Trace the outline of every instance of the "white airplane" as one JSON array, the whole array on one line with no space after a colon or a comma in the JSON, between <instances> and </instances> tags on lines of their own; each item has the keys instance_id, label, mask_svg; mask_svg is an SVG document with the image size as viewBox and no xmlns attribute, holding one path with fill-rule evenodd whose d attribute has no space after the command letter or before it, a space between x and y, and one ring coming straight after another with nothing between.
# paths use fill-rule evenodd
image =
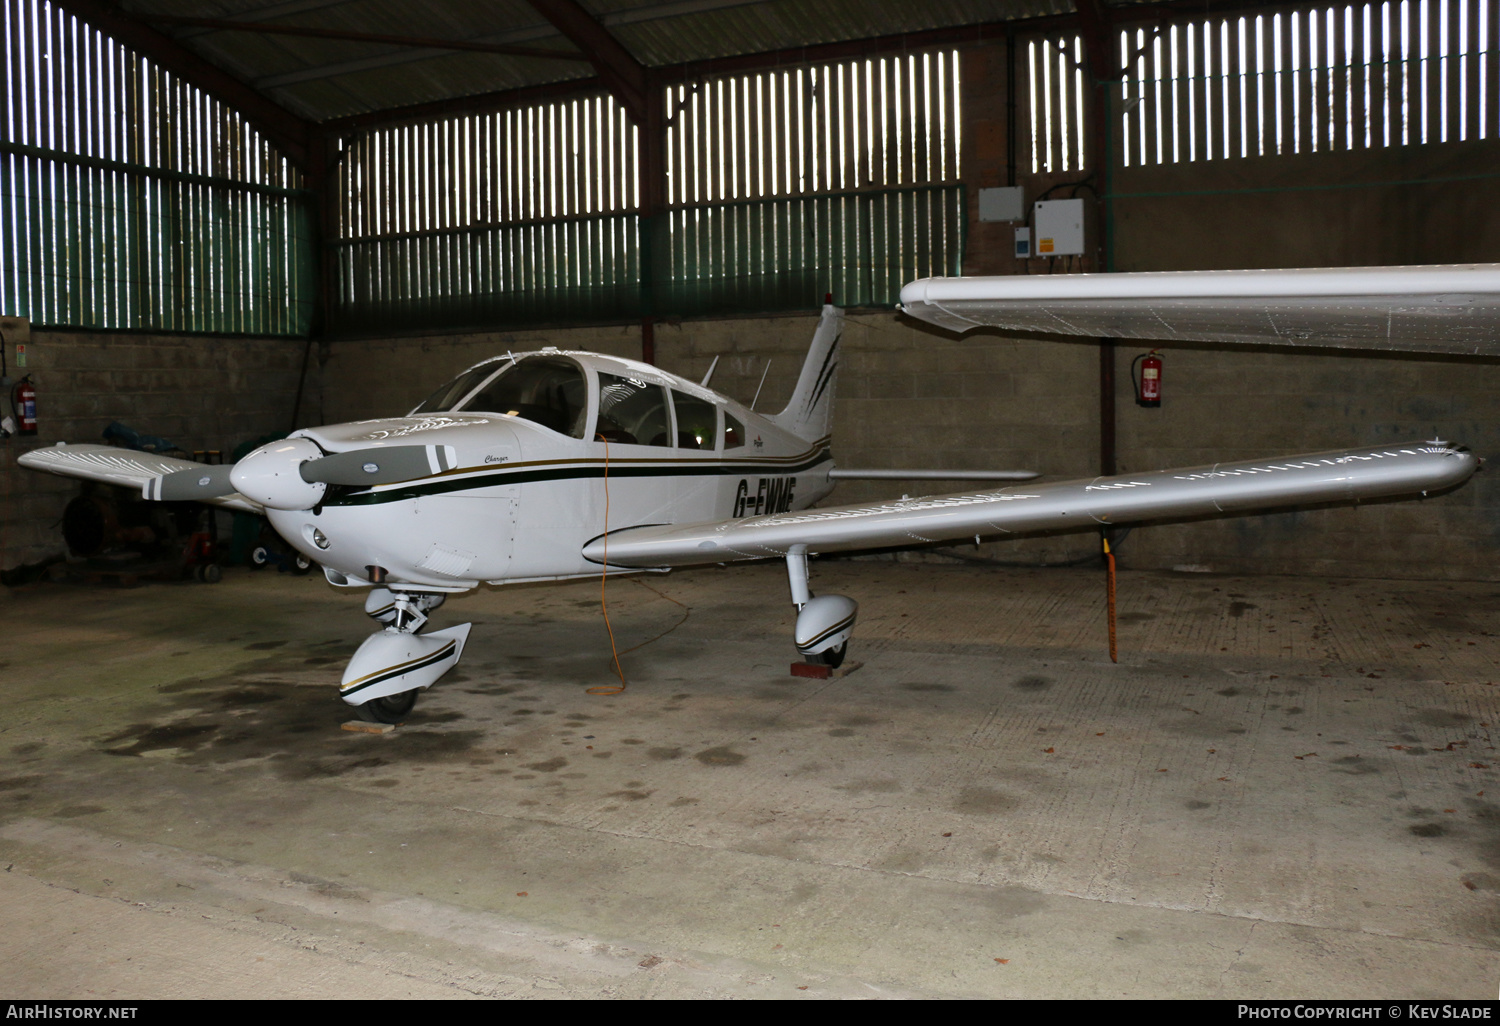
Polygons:
<instances>
[{"instance_id":1,"label":"white airplane","mask_svg":"<svg viewBox=\"0 0 1500 1026\"><path fill-rule=\"evenodd\" d=\"M263 513L288 544L320 564L334 586L369 588L365 611L386 626L362 643L342 677L340 696L368 720L396 723L461 656L471 624L421 634L429 613L447 597L486 584L557 580L771 557L785 559L796 618L794 645L805 660L836 666L843 660L858 610L853 599L809 590L809 554L1127 523L1434 492L1461 485L1479 465L1465 449L1433 441L846 506L810 508L844 478L1029 480L1029 471L839 470L828 447L843 314L826 304L793 395L780 414L763 416L705 387L633 360L550 348L486 360L459 375L405 416L300 430L223 468L98 445L61 445L24 454L19 462L34 469L139 488L148 500L196 500ZM1121 282L1162 282L1171 276L1091 275L918 281L903 290L903 310L951 327L990 323L1027 329L1129 337L1131 317L1153 338L1224 338L1261 324L1257 341L1286 341L1289 329L1305 345L1353 335L1351 307L1366 326L1415 309L1407 348L1491 352L1500 318L1499 266L1464 269L1370 269L1340 272L1222 272L1176 276L1177 286L1120 288ZM1172 302L1187 302L1194 326L1217 317L1212 334L1188 334L1163 315ZM1335 293L1312 298L1296 290L1307 276L1336 282ZM1270 283L1257 299L1233 292L1253 280ZM1409 281L1462 284L1428 294ZM1069 304L1082 303L1097 319L1086 323Z\"/></svg>"}]
</instances>

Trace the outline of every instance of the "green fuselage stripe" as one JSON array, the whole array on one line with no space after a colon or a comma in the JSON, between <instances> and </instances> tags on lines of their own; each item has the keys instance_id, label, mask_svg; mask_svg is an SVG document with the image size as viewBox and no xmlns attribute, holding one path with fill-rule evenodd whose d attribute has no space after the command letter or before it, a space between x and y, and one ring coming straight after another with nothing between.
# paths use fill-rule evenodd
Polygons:
<instances>
[{"instance_id":1,"label":"green fuselage stripe","mask_svg":"<svg viewBox=\"0 0 1500 1026\"><path fill-rule=\"evenodd\" d=\"M434 495L540 481L604 478L606 471L605 463L599 462L580 465L558 464L509 471L502 469L476 476L426 478L401 487L378 491L360 491L328 498L323 505L330 507L370 505L401 501ZM768 462L728 464L677 464L638 466L611 463L607 468L610 478L688 477L764 475L792 475L806 471L832 459L830 450L824 449L812 457L791 465Z\"/></svg>"}]
</instances>

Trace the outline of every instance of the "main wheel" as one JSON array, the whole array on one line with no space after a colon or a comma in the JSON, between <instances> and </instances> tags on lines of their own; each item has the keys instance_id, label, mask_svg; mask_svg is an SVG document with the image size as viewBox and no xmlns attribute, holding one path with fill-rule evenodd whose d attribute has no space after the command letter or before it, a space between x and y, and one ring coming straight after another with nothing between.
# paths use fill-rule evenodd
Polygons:
<instances>
[{"instance_id":1,"label":"main wheel","mask_svg":"<svg viewBox=\"0 0 1500 1026\"><path fill-rule=\"evenodd\" d=\"M808 655L804 657L806 662L813 665L825 665L831 668L838 668L844 660L847 650L848 640L837 646L827 649L822 652Z\"/></svg>"},{"instance_id":2,"label":"main wheel","mask_svg":"<svg viewBox=\"0 0 1500 1026\"><path fill-rule=\"evenodd\" d=\"M360 719L373 723L398 724L410 713L416 702L420 689L413 689L408 691L372 699L355 707L356 712Z\"/></svg>"},{"instance_id":3,"label":"main wheel","mask_svg":"<svg viewBox=\"0 0 1500 1026\"><path fill-rule=\"evenodd\" d=\"M310 558L300 553L296 553L292 560L292 572L299 576L308 574L313 567L314 563Z\"/></svg>"}]
</instances>

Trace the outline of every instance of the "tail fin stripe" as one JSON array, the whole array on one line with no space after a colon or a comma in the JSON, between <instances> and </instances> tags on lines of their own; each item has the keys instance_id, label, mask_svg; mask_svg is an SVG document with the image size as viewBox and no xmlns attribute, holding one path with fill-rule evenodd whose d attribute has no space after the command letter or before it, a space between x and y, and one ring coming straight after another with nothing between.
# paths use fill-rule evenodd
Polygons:
<instances>
[{"instance_id":1,"label":"tail fin stripe","mask_svg":"<svg viewBox=\"0 0 1500 1026\"><path fill-rule=\"evenodd\" d=\"M813 395L807 405L808 412L815 408L828 384L832 381L834 372L837 368L837 361L830 363L826 361ZM839 339L835 339L834 345L830 349L829 360L832 360L836 352Z\"/></svg>"},{"instance_id":2,"label":"tail fin stripe","mask_svg":"<svg viewBox=\"0 0 1500 1026\"><path fill-rule=\"evenodd\" d=\"M844 327L843 311L826 303L792 395L783 410L769 418L777 426L801 438L810 439L827 435L831 422L831 410L840 360L839 349Z\"/></svg>"}]
</instances>

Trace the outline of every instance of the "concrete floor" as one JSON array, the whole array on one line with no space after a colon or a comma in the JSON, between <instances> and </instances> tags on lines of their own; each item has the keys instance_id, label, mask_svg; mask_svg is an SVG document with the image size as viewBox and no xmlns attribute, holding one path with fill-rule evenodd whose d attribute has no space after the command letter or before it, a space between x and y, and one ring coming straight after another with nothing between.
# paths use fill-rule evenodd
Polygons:
<instances>
[{"instance_id":1,"label":"concrete floor","mask_svg":"<svg viewBox=\"0 0 1500 1026\"><path fill-rule=\"evenodd\" d=\"M1500 984L1500 767L1494 747L1500 590L1496 585L1139 573L1121 575L1121 663L1105 655L1102 574L1092 569L1028 570L842 561L815 564L814 587L861 601L852 676L821 683L787 676L791 613L779 567L715 568L610 584L610 612L622 649L671 631L624 658L630 689L615 698L584 693L611 680L596 583L492 590L448 603L434 623L476 622L464 663L423 698L407 725L384 737L345 732L334 688L346 657L369 630L357 595L338 594L318 578L233 570L219 586L151 583L132 590L45 582L0 599L9 630L1 667L10 712L0 734L0 956L11 997L865 997L898 996L1492 997Z\"/></svg>"}]
</instances>

